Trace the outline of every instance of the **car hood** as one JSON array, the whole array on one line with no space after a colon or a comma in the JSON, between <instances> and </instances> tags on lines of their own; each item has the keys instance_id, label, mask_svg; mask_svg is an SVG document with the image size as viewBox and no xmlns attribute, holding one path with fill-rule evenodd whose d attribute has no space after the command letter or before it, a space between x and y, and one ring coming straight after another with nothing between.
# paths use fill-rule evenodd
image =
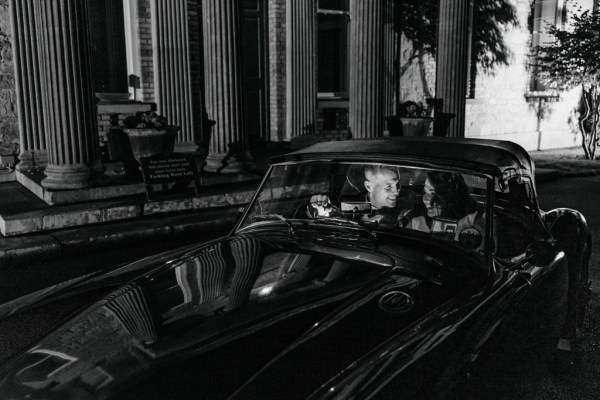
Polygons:
<instances>
[{"instance_id":1,"label":"car hood","mask_svg":"<svg viewBox=\"0 0 600 400\"><path fill-rule=\"evenodd\" d=\"M177 394L175 398L192 398L265 397L305 398L345 368L400 332L435 314L435 310L457 296L457 287L462 278L454 266L462 263L453 255L445 262L438 251L435 258L412 246L369 246L357 240L351 245L338 238L318 237L296 239L270 233L235 236L168 256L148 260L148 271L135 264L136 278L92 302L87 304L36 342L13 357L0 368L0 398L162 398ZM79 294L87 285L78 283ZM96 278L92 286L98 290L99 284ZM437 269L446 271L440 274L432 273Z\"/></svg>"}]
</instances>

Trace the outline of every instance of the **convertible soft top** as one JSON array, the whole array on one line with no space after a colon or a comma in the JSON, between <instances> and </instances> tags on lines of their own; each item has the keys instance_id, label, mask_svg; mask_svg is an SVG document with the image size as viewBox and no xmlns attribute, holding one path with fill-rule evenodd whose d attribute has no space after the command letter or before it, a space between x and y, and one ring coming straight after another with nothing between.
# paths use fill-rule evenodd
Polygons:
<instances>
[{"instance_id":1,"label":"convertible soft top","mask_svg":"<svg viewBox=\"0 0 600 400\"><path fill-rule=\"evenodd\" d=\"M520 146L512 142L496 140L435 137L384 137L382 138L356 139L339 141L321 142L297 151L289 153L282 157L275 157L271 162L318 159L356 159L361 158L374 159L404 159L413 161L446 165L452 165L495 175L500 175L508 171L534 177L534 165L528 153Z\"/></svg>"}]
</instances>

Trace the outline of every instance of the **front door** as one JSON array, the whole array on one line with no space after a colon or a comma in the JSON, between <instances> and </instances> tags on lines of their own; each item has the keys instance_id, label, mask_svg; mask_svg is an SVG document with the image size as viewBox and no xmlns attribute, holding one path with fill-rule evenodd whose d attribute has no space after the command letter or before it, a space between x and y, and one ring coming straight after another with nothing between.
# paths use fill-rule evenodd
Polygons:
<instances>
[{"instance_id":1,"label":"front door","mask_svg":"<svg viewBox=\"0 0 600 400\"><path fill-rule=\"evenodd\" d=\"M267 53L266 49L267 43L266 33L267 29L266 12L267 0L244 0L241 2L243 21L242 41L244 61L244 75L246 87L245 98L245 109L246 131L251 140L269 140L268 106Z\"/></svg>"}]
</instances>

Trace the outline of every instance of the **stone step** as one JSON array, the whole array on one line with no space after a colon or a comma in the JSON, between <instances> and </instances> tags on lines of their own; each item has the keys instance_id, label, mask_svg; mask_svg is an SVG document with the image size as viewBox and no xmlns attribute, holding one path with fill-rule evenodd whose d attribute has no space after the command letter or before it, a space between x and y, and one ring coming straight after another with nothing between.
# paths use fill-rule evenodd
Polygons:
<instances>
[{"instance_id":1,"label":"stone step","mask_svg":"<svg viewBox=\"0 0 600 400\"><path fill-rule=\"evenodd\" d=\"M45 177L43 170L37 170L24 172L19 170L12 173L16 175L16 180L39 198L49 205L58 205L117 198L147 193L146 187L140 176L135 177L125 174L122 162L106 163L106 172L95 178L91 188L67 190L50 190L42 186L42 181ZM223 185L252 182L258 182L262 174L245 173L228 175L203 172L200 175L200 180L203 187L211 187Z\"/></svg>"},{"instance_id":2,"label":"stone step","mask_svg":"<svg viewBox=\"0 0 600 400\"><path fill-rule=\"evenodd\" d=\"M140 219L168 214L175 214L201 210L228 207L238 207L248 203L257 187L258 181L250 181L227 186L226 190L220 185L205 186L200 196L169 198L158 201L147 201L145 194L132 195L121 198L106 200L99 199L92 201L54 206L50 206L16 182L5 183L0 186L0 232L4 237L30 234L89 225L120 221Z\"/></svg>"}]
</instances>

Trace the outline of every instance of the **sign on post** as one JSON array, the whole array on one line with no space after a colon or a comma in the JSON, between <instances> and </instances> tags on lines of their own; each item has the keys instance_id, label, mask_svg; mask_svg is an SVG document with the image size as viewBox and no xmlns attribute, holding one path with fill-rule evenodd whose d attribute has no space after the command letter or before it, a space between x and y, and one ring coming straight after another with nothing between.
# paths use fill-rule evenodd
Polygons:
<instances>
[{"instance_id":1,"label":"sign on post","mask_svg":"<svg viewBox=\"0 0 600 400\"><path fill-rule=\"evenodd\" d=\"M201 187L199 175L194 158L190 155L179 153L163 153L147 157L142 157L140 160L143 178L145 182L148 201L155 199L161 195L168 195L180 193L188 191L191 182L196 196L200 194Z\"/></svg>"}]
</instances>

